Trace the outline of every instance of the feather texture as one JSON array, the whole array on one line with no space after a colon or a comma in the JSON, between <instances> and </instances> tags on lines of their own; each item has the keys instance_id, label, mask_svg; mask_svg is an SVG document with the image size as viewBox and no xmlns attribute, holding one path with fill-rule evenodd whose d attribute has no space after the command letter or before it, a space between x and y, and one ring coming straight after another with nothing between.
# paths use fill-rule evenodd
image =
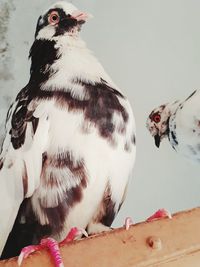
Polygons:
<instances>
[{"instance_id":1,"label":"feather texture","mask_svg":"<svg viewBox=\"0 0 200 267\"><path fill-rule=\"evenodd\" d=\"M200 98L200 91L196 90L188 97L183 101L177 101L163 105L153 110L150 115L147 121L147 126L150 132L153 136L158 135L161 141L163 138L167 137L172 147L178 152L184 156L191 159L191 160L199 162L200 158L199 140L200 128L200 110L199 106ZM160 118L159 122L154 122L154 114L159 114Z\"/></svg>"},{"instance_id":2,"label":"feather texture","mask_svg":"<svg viewBox=\"0 0 200 267\"><path fill-rule=\"evenodd\" d=\"M29 158L32 163L32 172L28 171L31 166L25 163L28 180L28 198L22 203L13 229L4 250L3 257L7 257L11 255L16 255L23 246L40 242L41 238L47 235L61 241L73 226L88 229L89 233L104 229L111 225L124 200L128 181L132 173L136 153L135 142L135 123L131 107L127 99L113 82L99 62L81 39L78 33L82 24L72 22L70 12L77 9L63 2L59 2L52 7L44 15L39 18L36 33L36 38L30 52L31 64L31 75L29 83L18 95L10 119L11 124L8 128L12 136L8 137L16 154L23 150L22 156L29 152ZM74 26L63 28L63 24L58 24L59 31L47 22L50 12L55 9L62 19ZM37 148L33 143L40 141L41 147ZM11 250L11 243L15 242L15 249ZM35 155L38 162L34 165ZM31 186L31 180L36 181ZM33 145L36 149L32 151ZM33 171L37 171L37 176Z\"/></svg>"}]
</instances>

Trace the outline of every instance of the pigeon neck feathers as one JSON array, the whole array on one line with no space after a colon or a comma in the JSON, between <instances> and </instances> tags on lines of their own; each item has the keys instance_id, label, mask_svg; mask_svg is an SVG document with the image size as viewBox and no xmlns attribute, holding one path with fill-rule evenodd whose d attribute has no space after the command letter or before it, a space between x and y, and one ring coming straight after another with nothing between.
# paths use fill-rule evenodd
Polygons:
<instances>
[{"instance_id":1,"label":"pigeon neck feathers","mask_svg":"<svg viewBox=\"0 0 200 267\"><path fill-rule=\"evenodd\" d=\"M120 91L107 74L102 66L90 50L86 46L85 42L79 37L69 36L58 36L51 39L53 40L40 39L36 39L30 51L31 65L31 77L30 81L38 84L42 90L52 90L61 88L69 91L69 85L66 89L66 84L70 84L74 80L78 80L92 84L101 83L102 79L106 81L111 87L116 88ZM80 87L76 90L79 91Z\"/></svg>"},{"instance_id":2,"label":"pigeon neck feathers","mask_svg":"<svg viewBox=\"0 0 200 267\"><path fill-rule=\"evenodd\" d=\"M55 48L55 41L45 40L39 39L41 40L35 40L30 50L29 58L31 58L31 62L30 73L31 74L30 79L30 83L33 83L39 85L44 82L50 77L51 73L49 66L55 62L58 58L59 57L58 53L58 49Z\"/></svg>"}]
</instances>

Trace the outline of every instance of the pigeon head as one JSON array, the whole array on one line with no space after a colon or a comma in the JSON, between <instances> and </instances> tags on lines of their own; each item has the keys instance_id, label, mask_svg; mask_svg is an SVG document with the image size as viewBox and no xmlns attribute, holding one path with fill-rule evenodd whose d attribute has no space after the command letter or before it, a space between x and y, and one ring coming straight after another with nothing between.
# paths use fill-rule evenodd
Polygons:
<instances>
[{"instance_id":1,"label":"pigeon head","mask_svg":"<svg viewBox=\"0 0 200 267\"><path fill-rule=\"evenodd\" d=\"M80 30L82 26L90 16L90 15L78 10L75 6L70 3L63 1L59 1L53 5L39 17L37 24L35 35L36 40L37 39L41 39L52 40L52 38L60 36L67 36L71 35L72 36L76 36Z\"/></svg>"},{"instance_id":2,"label":"pigeon head","mask_svg":"<svg viewBox=\"0 0 200 267\"><path fill-rule=\"evenodd\" d=\"M147 127L150 132L150 134L154 137L155 141L155 144L158 148L160 145L160 143L164 137L167 137L169 128L168 122L171 114L170 109L169 109L167 104L166 104L159 106L160 107L154 109L150 114L147 120Z\"/></svg>"}]
</instances>

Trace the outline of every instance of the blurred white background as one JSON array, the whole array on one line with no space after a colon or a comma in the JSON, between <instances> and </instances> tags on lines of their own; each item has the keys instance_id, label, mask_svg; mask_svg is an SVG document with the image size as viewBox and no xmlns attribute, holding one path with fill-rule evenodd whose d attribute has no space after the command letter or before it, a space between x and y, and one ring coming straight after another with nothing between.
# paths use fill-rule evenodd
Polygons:
<instances>
[{"instance_id":1,"label":"blurred white background","mask_svg":"<svg viewBox=\"0 0 200 267\"><path fill-rule=\"evenodd\" d=\"M73 0L72 3L82 10L90 12L95 17L83 26L82 37L101 62L114 81L129 98L133 108L137 125L137 157L132 180L129 187L127 198L113 226L118 226L122 224L125 216L131 216L135 222L143 220L156 210L163 207L173 212L194 207L200 205L200 165L190 162L174 152L167 140L161 144L161 149L157 149L145 126L147 116L152 109L160 104L178 99L184 99L195 89L200 88L200 1L194 0L128 0L124 1L108 0ZM27 82L29 78L29 71L28 52L32 43L37 19L41 12L56 1L48 0L0 0L0 33L1 37L0 52L0 113L0 121L4 120L6 110L10 101Z\"/></svg>"}]
</instances>

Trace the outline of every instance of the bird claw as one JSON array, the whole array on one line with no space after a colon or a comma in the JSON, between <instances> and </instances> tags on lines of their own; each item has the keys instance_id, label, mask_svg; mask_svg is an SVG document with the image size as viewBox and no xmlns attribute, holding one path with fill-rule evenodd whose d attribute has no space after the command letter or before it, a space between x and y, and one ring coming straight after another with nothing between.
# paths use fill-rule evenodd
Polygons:
<instances>
[{"instance_id":1,"label":"bird claw","mask_svg":"<svg viewBox=\"0 0 200 267\"><path fill-rule=\"evenodd\" d=\"M51 238L46 238L41 240L40 244L43 248L45 247L49 249L50 253L52 256L54 260L55 264L56 267L64 267L64 266L61 255L59 248L58 242L55 239Z\"/></svg>"},{"instance_id":2,"label":"bird claw","mask_svg":"<svg viewBox=\"0 0 200 267\"><path fill-rule=\"evenodd\" d=\"M88 237L88 233L84 230L86 229L75 227L71 228L71 229L64 240L60 243L61 245L72 241L83 235L86 237Z\"/></svg>"},{"instance_id":3,"label":"bird claw","mask_svg":"<svg viewBox=\"0 0 200 267\"><path fill-rule=\"evenodd\" d=\"M23 248L19 256L18 257L18 266L21 266L22 263L24 259L25 259L31 254L36 251L40 250L44 248L48 248L54 260L55 264L56 267L64 267L59 248L57 241L56 241L52 238L41 239L40 245L31 245Z\"/></svg>"},{"instance_id":4,"label":"bird claw","mask_svg":"<svg viewBox=\"0 0 200 267\"><path fill-rule=\"evenodd\" d=\"M125 220L124 226L126 230L129 230L131 224L132 226L133 222L133 221L131 217L127 217Z\"/></svg>"},{"instance_id":5,"label":"bird claw","mask_svg":"<svg viewBox=\"0 0 200 267\"><path fill-rule=\"evenodd\" d=\"M145 221L149 222L157 219L166 218L166 217L172 219L172 216L170 212L165 209L160 209L153 214L153 215L146 219L148 220Z\"/></svg>"},{"instance_id":6,"label":"bird claw","mask_svg":"<svg viewBox=\"0 0 200 267\"><path fill-rule=\"evenodd\" d=\"M79 235L84 235L82 236L88 237L88 234L85 229L79 228Z\"/></svg>"},{"instance_id":7,"label":"bird claw","mask_svg":"<svg viewBox=\"0 0 200 267\"><path fill-rule=\"evenodd\" d=\"M146 221L148 222L159 219L163 218L167 218L165 217L172 219L172 216L170 212L165 209L160 209L153 214L153 215L148 218L147 219ZM133 221L131 217L127 217L125 220L124 226L126 230L129 230L130 227L133 223Z\"/></svg>"},{"instance_id":8,"label":"bird claw","mask_svg":"<svg viewBox=\"0 0 200 267\"><path fill-rule=\"evenodd\" d=\"M48 238L42 239L39 245L31 245L23 248L18 258L18 266L22 266L21 265L24 259L34 252L40 250L44 248L48 248L54 260L55 264L56 267L64 267L64 266L60 252L59 247L59 246L74 240L79 237L83 235L87 237L89 237L88 236L87 232L83 229L82 228L72 227L67 236L63 241L58 244L57 241L52 238Z\"/></svg>"},{"instance_id":9,"label":"bird claw","mask_svg":"<svg viewBox=\"0 0 200 267\"><path fill-rule=\"evenodd\" d=\"M41 245L29 245L31 246L24 247L21 251L20 255L18 257L18 261L17 259L18 266L21 266L22 263L24 259L25 259L31 254L36 251L40 250L41 249Z\"/></svg>"}]
</instances>

